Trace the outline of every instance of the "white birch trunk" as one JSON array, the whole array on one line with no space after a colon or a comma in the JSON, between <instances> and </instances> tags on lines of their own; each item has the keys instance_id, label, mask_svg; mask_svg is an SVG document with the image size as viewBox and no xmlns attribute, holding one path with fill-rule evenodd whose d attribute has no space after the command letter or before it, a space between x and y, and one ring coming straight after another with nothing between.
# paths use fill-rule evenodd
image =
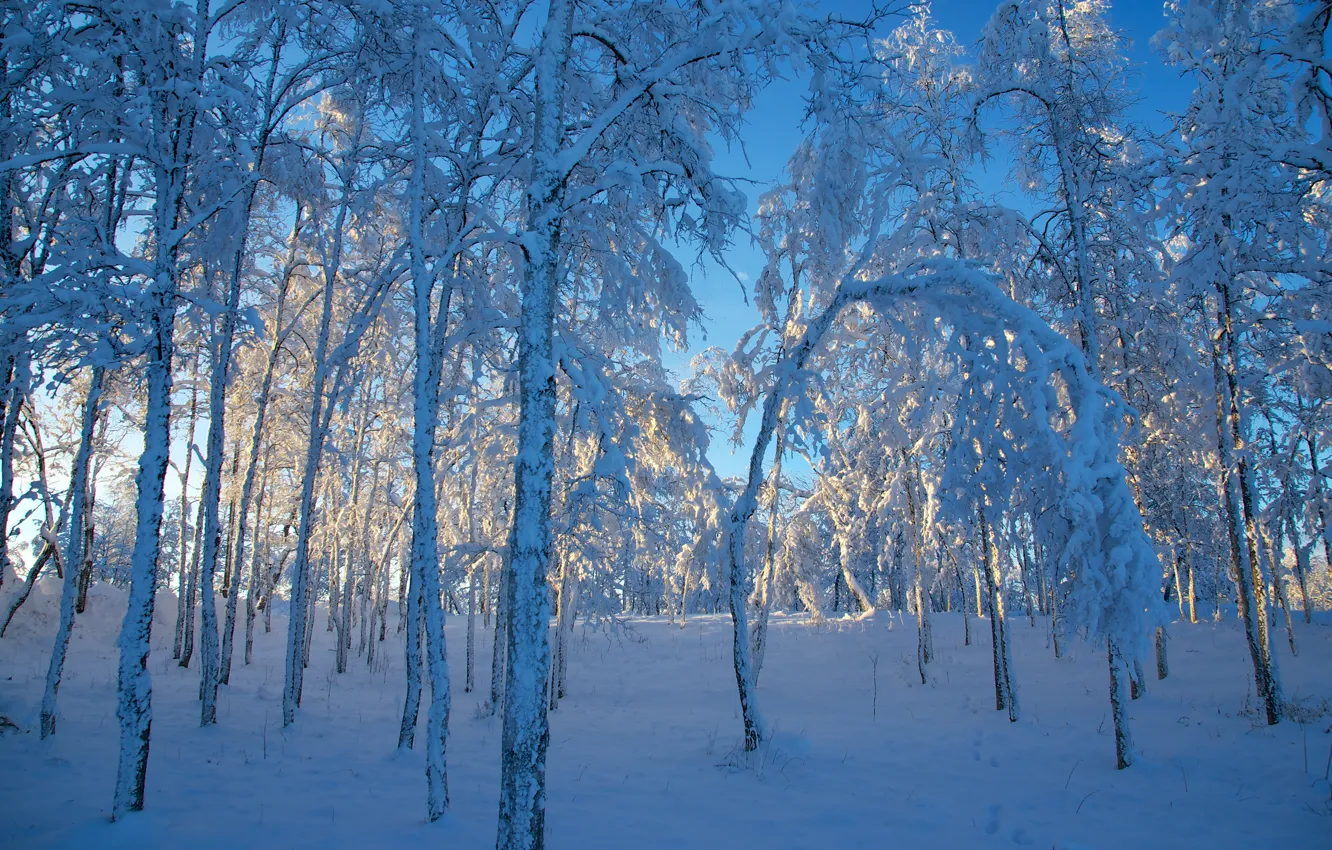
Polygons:
<instances>
[{"instance_id":1,"label":"white birch trunk","mask_svg":"<svg viewBox=\"0 0 1332 850\"><path fill-rule=\"evenodd\" d=\"M1010 721L1015 723L1019 716L1015 687L1012 680L1011 665L1000 573L996 561L997 546L992 539L992 531L982 512L979 519L982 546L988 593L992 636L992 646L996 696L996 710L1007 710Z\"/></svg>"},{"instance_id":2,"label":"white birch trunk","mask_svg":"<svg viewBox=\"0 0 1332 850\"><path fill-rule=\"evenodd\" d=\"M187 669L193 657L194 647L194 627L198 588L200 541L202 530L201 514L203 505L200 501L196 506L196 513L186 579L185 610L183 632L183 647L179 666Z\"/></svg>"},{"instance_id":3,"label":"white birch trunk","mask_svg":"<svg viewBox=\"0 0 1332 850\"><path fill-rule=\"evenodd\" d=\"M414 747L416 726L418 722L422 685L422 660L421 656L422 618L421 580L413 573L407 592L405 657L406 693L398 743L398 749L410 749Z\"/></svg>"},{"instance_id":4,"label":"white birch trunk","mask_svg":"<svg viewBox=\"0 0 1332 850\"><path fill-rule=\"evenodd\" d=\"M765 655L775 568L774 555L777 522L780 506L781 469L784 450L784 429L779 428L775 436L773 465L771 475L772 496L769 507L769 521L765 538L764 561L756 591L758 604L751 636L753 680L756 687L762 668ZM684 613L682 600L681 616L683 624Z\"/></svg>"},{"instance_id":5,"label":"white birch trunk","mask_svg":"<svg viewBox=\"0 0 1332 850\"><path fill-rule=\"evenodd\" d=\"M90 490L89 471L93 440L104 379L104 368L96 365L92 370L91 381L84 405L82 426L78 448L72 467L71 501L69 542L65 559L66 567L62 589L58 625L48 669L40 715L40 735L43 739L55 733L57 721L57 696L73 624L81 571L75 567L83 562L87 539L83 532L88 508L88 494Z\"/></svg>"},{"instance_id":6,"label":"white birch trunk","mask_svg":"<svg viewBox=\"0 0 1332 850\"><path fill-rule=\"evenodd\" d=\"M1116 760L1117 769L1125 769L1133 764L1133 747L1123 683L1124 671L1124 660L1112 639L1108 644L1108 659L1110 682L1110 698L1115 738Z\"/></svg>"},{"instance_id":7,"label":"white birch trunk","mask_svg":"<svg viewBox=\"0 0 1332 850\"><path fill-rule=\"evenodd\" d=\"M13 473L14 443L24 397L23 386L27 381L20 381L26 370L21 368L20 356L11 353L6 357L3 373L5 383L0 390L5 405L0 413L0 585L3 584L5 574L13 566L9 554L8 544L9 518L14 505L13 486ZM14 234L6 233L4 238L9 241Z\"/></svg>"},{"instance_id":8,"label":"white birch trunk","mask_svg":"<svg viewBox=\"0 0 1332 850\"><path fill-rule=\"evenodd\" d=\"M1223 363L1230 350L1220 339L1215 339L1212 351L1216 404L1218 455L1221 472L1220 486L1239 606L1259 699L1263 701L1269 726L1279 722L1281 714L1271 676L1266 636L1260 633L1261 606L1256 598L1254 554L1248 532L1241 490L1244 467L1235 457L1241 432L1238 420L1238 404L1234 396L1235 386L1227 372L1233 364ZM1228 303L1224 285L1218 285L1217 336L1230 336Z\"/></svg>"},{"instance_id":9,"label":"white birch trunk","mask_svg":"<svg viewBox=\"0 0 1332 850\"><path fill-rule=\"evenodd\" d=\"M477 600L475 567L468 578L468 601L466 643L465 682L464 692L470 693L474 690L475 676L475 662L476 612Z\"/></svg>"},{"instance_id":10,"label":"white birch trunk","mask_svg":"<svg viewBox=\"0 0 1332 850\"><path fill-rule=\"evenodd\" d=\"M193 448L197 419L197 357L191 375L191 396L186 433L184 468L180 474L181 490L179 514L178 548L177 614L173 650L173 659L180 660L184 652L187 606L190 602L187 592L189 581L189 555L192 536L188 520L189 514L188 496L190 471L193 459Z\"/></svg>"},{"instance_id":11,"label":"white birch trunk","mask_svg":"<svg viewBox=\"0 0 1332 850\"><path fill-rule=\"evenodd\" d=\"M344 193L334 224L332 257L324 271L324 286L319 334L314 355L315 369L309 418L309 439L303 464L298 512L296 551L291 573L290 612L285 660L282 710L284 727L292 725L300 703L306 659L309 573L309 549L314 517L314 492L327 426L324 414L325 388L329 374L328 352L337 269L340 264L343 236L351 198Z\"/></svg>"},{"instance_id":12,"label":"white birch trunk","mask_svg":"<svg viewBox=\"0 0 1332 850\"><path fill-rule=\"evenodd\" d=\"M245 200L245 210L240 223L239 247L235 253L230 283L217 337L212 343L213 362L210 378L209 403L209 422L202 501L202 549L200 561L200 577L202 616L200 641L202 698L200 726L216 724L216 704L220 673L221 656L214 587L214 579L222 535L219 505L225 448L225 398L230 369L236 315L239 308L241 271L253 190L249 196Z\"/></svg>"},{"instance_id":13,"label":"white birch trunk","mask_svg":"<svg viewBox=\"0 0 1332 850\"><path fill-rule=\"evenodd\" d=\"M260 572L260 558L262 550L260 539L265 527L264 505L267 482L268 457L266 448L264 463L264 478L260 481L255 510L256 523L254 533L255 537L249 572L249 583L246 596L245 641L243 660L245 665L251 665L253 658L254 624L263 581ZM245 521L244 496L239 527L244 529ZM242 551L240 539L238 539L238 552ZM247 482L251 477L251 473L247 470ZM238 538L242 536L238 531ZM253 481L248 482L253 486Z\"/></svg>"},{"instance_id":14,"label":"white birch trunk","mask_svg":"<svg viewBox=\"0 0 1332 850\"><path fill-rule=\"evenodd\" d=\"M176 295L175 252L160 249L149 297L151 335L145 367L147 399L143 444L136 481L136 534L131 563L131 584L126 612L118 641L120 652L118 669L117 714L120 726L118 763L112 817L117 820L129 812L142 810L150 739L152 686L148 663L155 598L157 563L170 430L172 363L174 348L174 303ZM170 191L180 180L159 167L157 174L158 191L166 190L167 197L158 196L156 230L160 239L171 231L176 219Z\"/></svg>"},{"instance_id":15,"label":"white birch trunk","mask_svg":"<svg viewBox=\"0 0 1332 850\"><path fill-rule=\"evenodd\" d=\"M444 613L441 597L435 469L435 437L439 405L438 391L443 357L442 346L450 307L451 285L432 321L434 276L427 272L424 235L426 160L424 69L426 48L419 20L413 51L412 138L414 156L409 227L414 308L415 354L413 439L412 448L415 495L412 524L411 561L413 584L420 583L420 602L424 613L426 662L431 684L431 701L427 716L426 766L428 820L440 819L449 805L446 765L448 725L451 702L444 631Z\"/></svg>"},{"instance_id":16,"label":"white birch trunk","mask_svg":"<svg viewBox=\"0 0 1332 850\"><path fill-rule=\"evenodd\" d=\"M572 39L574 5L572 0L552 0L535 60L535 106L531 181L528 189L526 230L522 242L525 269L518 343L519 401L518 452L515 464L515 504L509 540L511 564L504 582L506 647L505 691L503 708L501 785L497 847L503 850L538 850L544 846L546 752L550 741L545 693L550 663L548 636L550 616L547 577L551 555L551 484L553 473L553 436L556 393L553 330L563 196L559 157L564 123L563 106L566 68Z\"/></svg>"}]
</instances>

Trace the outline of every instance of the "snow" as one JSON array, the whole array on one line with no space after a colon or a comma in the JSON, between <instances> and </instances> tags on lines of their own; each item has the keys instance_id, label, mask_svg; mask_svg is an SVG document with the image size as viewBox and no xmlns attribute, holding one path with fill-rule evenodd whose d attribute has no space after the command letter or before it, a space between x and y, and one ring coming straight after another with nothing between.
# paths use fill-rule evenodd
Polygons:
<instances>
[{"instance_id":1,"label":"snow","mask_svg":"<svg viewBox=\"0 0 1332 850\"><path fill-rule=\"evenodd\" d=\"M812 626L805 617L773 613L761 687L770 736L753 755L743 755L727 617L691 616L683 629L659 619L633 619L611 633L579 625L570 643L568 695L551 715L546 839L551 848L726 846L739 848L958 847L1116 848L1121 847L1326 848L1332 824L1326 768L1332 755L1332 715L1265 727L1256 698L1244 688L1249 663L1232 609L1223 624L1171 625L1171 676L1129 706L1139 758L1130 770L1115 771L1103 648L1071 641L1066 659L1055 661L1043 630L1015 615L1008 628L1022 676L1023 718L1016 724L994 709L988 642L963 647L961 614L934 614L936 657L929 686L918 684L915 623L890 613ZM234 666L231 686L220 689L217 727L198 728L198 669L182 670L169 658L175 602L164 593L153 628L154 722L145 811L108 823L116 762L114 637L124 610L124 593L98 584L76 626L60 697L61 723L53 739L38 740L37 719L47 657L58 618L59 582L43 579L0 646L0 712L20 727L0 735L0 848L235 848L447 846L462 848L493 846L499 787L500 720L479 710L487 688L455 696L449 743L451 810L436 825L425 822L422 751L395 753L403 687L402 636L391 606L388 644L371 671L360 658L341 676L334 673L334 642L319 613L301 713L285 734L280 723L285 618L275 611L273 632L256 635L255 664ZM1301 656L1281 659L1290 699L1313 708L1332 697L1332 621L1326 615L1299 633ZM447 628L453 669L461 669L465 618L451 618ZM478 631L481 653L488 652L492 631Z\"/></svg>"}]
</instances>

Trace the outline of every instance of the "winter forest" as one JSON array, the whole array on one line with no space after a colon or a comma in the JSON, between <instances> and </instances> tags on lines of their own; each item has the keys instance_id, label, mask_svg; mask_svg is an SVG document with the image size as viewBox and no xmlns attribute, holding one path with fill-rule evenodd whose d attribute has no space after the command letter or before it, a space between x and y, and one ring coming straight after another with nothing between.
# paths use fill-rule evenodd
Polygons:
<instances>
[{"instance_id":1,"label":"winter forest","mask_svg":"<svg viewBox=\"0 0 1332 850\"><path fill-rule=\"evenodd\" d=\"M1330 0L1123 0L1007 0L932 9L927 2L809 4L785 0L1 0L0 199L0 844L9 847L813 847L1326 847L1332 828L1332 72ZM754 113L776 97L794 118L780 133ZM750 153L781 161L775 181L746 166Z\"/></svg>"}]
</instances>

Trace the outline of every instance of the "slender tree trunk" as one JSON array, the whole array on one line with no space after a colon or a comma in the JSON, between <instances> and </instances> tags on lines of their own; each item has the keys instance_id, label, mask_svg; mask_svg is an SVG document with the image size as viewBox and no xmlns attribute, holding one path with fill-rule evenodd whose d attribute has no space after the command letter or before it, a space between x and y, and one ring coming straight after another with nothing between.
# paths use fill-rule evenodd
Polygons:
<instances>
[{"instance_id":1,"label":"slender tree trunk","mask_svg":"<svg viewBox=\"0 0 1332 850\"><path fill-rule=\"evenodd\" d=\"M194 632L195 612L198 590L200 541L202 530L201 515L203 506L201 501L196 507L196 515L193 530L193 540L190 550L191 554L187 575L187 582L184 629L182 655L178 665L183 668L188 668L193 656L194 646Z\"/></svg>"},{"instance_id":2,"label":"slender tree trunk","mask_svg":"<svg viewBox=\"0 0 1332 850\"><path fill-rule=\"evenodd\" d=\"M474 690L475 678L475 661L476 615L477 601L475 566L468 576L468 598L465 671L465 682L464 693L470 693Z\"/></svg>"},{"instance_id":3,"label":"slender tree trunk","mask_svg":"<svg viewBox=\"0 0 1332 850\"><path fill-rule=\"evenodd\" d=\"M1266 646L1265 617L1254 580L1258 572L1245 502L1245 464L1234 456L1240 449L1241 430L1238 418L1238 400L1233 397L1237 386L1230 372L1234 364L1223 362L1232 352L1230 344L1216 339L1212 350L1217 416L1218 451L1221 473L1221 485L1230 551L1239 605L1259 698L1264 704L1269 726L1280 721L1279 699L1269 663L1270 653ZM1217 286L1219 336L1231 336L1228 286L1223 283Z\"/></svg>"},{"instance_id":4,"label":"slender tree trunk","mask_svg":"<svg viewBox=\"0 0 1332 850\"><path fill-rule=\"evenodd\" d=\"M88 543L83 532L91 487L88 473L104 378L104 368L96 365L92 370L91 381L84 404L80 440L72 466L71 505L69 542L65 559L67 566L65 572L61 598L59 623L49 664L40 715L40 737L45 738L56 732L57 696L73 624L81 570L76 567L84 560L83 547Z\"/></svg>"},{"instance_id":5,"label":"slender tree trunk","mask_svg":"<svg viewBox=\"0 0 1332 850\"><path fill-rule=\"evenodd\" d=\"M1181 579L1180 566L1183 559L1183 554L1177 550L1173 553L1172 564L1172 584L1176 598L1178 611L1181 618L1185 617L1185 596ZM1167 588L1167 599L1169 592L1169 588Z\"/></svg>"},{"instance_id":6,"label":"slender tree trunk","mask_svg":"<svg viewBox=\"0 0 1332 850\"><path fill-rule=\"evenodd\" d=\"M1306 433L1306 443L1309 449L1310 467L1319 524L1319 535L1322 540L1325 564L1332 565L1332 536L1326 514L1323 496L1322 474L1318 461L1318 452L1316 440L1312 433ZM1312 623L1311 610L1306 587L1302 580L1301 589L1303 594L1305 618L1306 623Z\"/></svg>"},{"instance_id":7,"label":"slender tree trunk","mask_svg":"<svg viewBox=\"0 0 1332 850\"><path fill-rule=\"evenodd\" d=\"M360 571L359 592L359 599L360 603L359 620L358 655L363 655L366 651L372 614L370 608L370 602L376 577L372 564L369 560L369 553L365 552L366 558Z\"/></svg>"},{"instance_id":8,"label":"slender tree trunk","mask_svg":"<svg viewBox=\"0 0 1332 850\"><path fill-rule=\"evenodd\" d=\"M920 519L917 509L915 491L919 475L919 470L912 459L905 464L910 470L911 475L906 482L906 493L908 509L908 518L911 528L911 538L913 565L913 592L918 624L917 665L922 684L929 684L926 666L932 659L932 627L928 610L929 600L924 581L925 564L923 562L919 523Z\"/></svg>"},{"instance_id":9,"label":"slender tree trunk","mask_svg":"<svg viewBox=\"0 0 1332 850\"><path fill-rule=\"evenodd\" d=\"M548 710L553 711L558 708L558 701L562 695L559 690L558 684L565 646L563 639L563 624L566 616L567 602L566 588L569 581L569 566L570 556L566 553L556 554L557 568L557 586L555 590L555 622L552 640L552 654L547 692Z\"/></svg>"},{"instance_id":10,"label":"slender tree trunk","mask_svg":"<svg viewBox=\"0 0 1332 850\"><path fill-rule=\"evenodd\" d=\"M254 623L262 587L262 580L260 570L260 560L263 549L262 540L266 527L264 510L265 492L267 487L268 457L269 450L266 446L265 451L263 478L260 483L255 510L256 519L249 574L249 586L247 590L246 605L244 665L251 665L253 657ZM241 514L239 528L244 530L246 517L245 505L247 501L243 490ZM239 546L239 542L243 537L243 532L238 532L238 553L242 551ZM247 470L247 480L251 474Z\"/></svg>"},{"instance_id":11,"label":"slender tree trunk","mask_svg":"<svg viewBox=\"0 0 1332 850\"><path fill-rule=\"evenodd\" d=\"M975 615L978 619L985 617L985 602L986 594L982 592L981 571L980 563L973 561L973 570L974 596L976 604Z\"/></svg>"},{"instance_id":12,"label":"slender tree trunk","mask_svg":"<svg viewBox=\"0 0 1332 850\"><path fill-rule=\"evenodd\" d=\"M330 575L341 574L341 600L339 604L339 614L337 618L336 639L335 668L338 673L346 672L351 640L351 631L352 601L354 592L355 580L352 551L335 546ZM329 600L332 608L332 593Z\"/></svg>"},{"instance_id":13,"label":"slender tree trunk","mask_svg":"<svg viewBox=\"0 0 1332 850\"><path fill-rule=\"evenodd\" d=\"M961 610L963 615L964 627L964 646L970 646L972 642L971 616L969 603L966 594L966 583L963 578L961 573L960 566L954 560L954 570L958 585L961 598Z\"/></svg>"},{"instance_id":14,"label":"slender tree trunk","mask_svg":"<svg viewBox=\"0 0 1332 850\"><path fill-rule=\"evenodd\" d=\"M1292 510L1288 504L1285 518L1295 556L1294 570L1300 592L1305 624L1312 624L1311 605L1308 591L1307 576L1309 572L1309 548L1301 544L1297 528L1294 521Z\"/></svg>"},{"instance_id":15,"label":"slender tree trunk","mask_svg":"<svg viewBox=\"0 0 1332 850\"><path fill-rule=\"evenodd\" d=\"M82 566L79 571L79 578L75 612L80 615L85 612L94 566L94 552L95 532L94 515L96 492L96 480L100 467L100 463L93 463L88 482L88 500L84 513L84 523L81 532L84 538ZM105 442L107 417L100 417L98 434L93 446L104 446Z\"/></svg>"},{"instance_id":16,"label":"slender tree trunk","mask_svg":"<svg viewBox=\"0 0 1332 850\"><path fill-rule=\"evenodd\" d=\"M12 597L4 622L0 626L0 638L3 638L16 613L27 600L35 586L38 576L47 563L53 559L54 551L50 545L46 543L40 552L24 583L23 589Z\"/></svg>"},{"instance_id":17,"label":"slender tree trunk","mask_svg":"<svg viewBox=\"0 0 1332 850\"><path fill-rule=\"evenodd\" d=\"M200 631L201 681L202 692L200 726L216 724L217 694L220 676L220 650L214 580L222 538L220 507L222 470L225 457L225 393L230 366L235 317L239 304L241 258L238 251L232 283L221 319L221 330L212 344L213 363L210 378L209 403L209 428L206 445L204 484L201 494L201 551L200 555L201 621Z\"/></svg>"},{"instance_id":18,"label":"slender tree trunk","mask_svg":"<svg viewBox=\"0 0 1332 850\"><path fill-rule=\"evenodd\" d=\"M1156 630L1156 656L1157 676L1158 680L1163 680L1167 678L1169 674L1168 655L1168 633L1164 626L1158 626Z\"/></svg>"},{"instance_id":19,"label":"slender tree trunk","mask_svg":"<svg viewBox=\"0 0 1332 850\"><path fill-rule=\"evenodd\" d=\"M327 561L322 559L312 565L311 588L306 597L304 622L304 635L301 647L300 667L308 669L313 638L314 621L317 613L318 583L318 572L321 566L327 569Z\"/></svg>"},{"instance_id":20,"label":"slender tree trunk","mask_svg":"<svg viewBox=\"0 0 1332 850\"><path fill-rule=\"evenodd\" d=\"M1121 770L1131 766L1133 759L1133 748L1123 684L1124 661L1113 641L1108 641L1108 663L1110 683L1110 698L1115 738L1116 760L1117 769Z\"/></svg>"},{"instance_id":21,"label":"slender tree trunk","mask_svg":"<svg viewBox=\"0 0 1332 850\"><path fill-rule=\"evenodd\" d=\"M1190 623L1194 624L1198 623L1197 612L1197 599L1194 570L1192 560L1192 545L1191 541L1184 546L1184 562L1187 579L1188 613Z\"/></svg>"},{"instance_id":22,"label":"slender tree trunk","mask_svg":"<svg viewBox=\"0 0 1332 850\"><path fill-rule=\"evenodd\" d=\"M848 533L841 536L841 575L844 583L855 602L860 615L868 616L873 614L875 609L872 601L855 575L853 569L853 565L855 558L855 546Z\"/></svg>"},{"instance_id":23,"label":"slender tree trunk","mask_svg":"<svg viewBox=\"0 0 1332 850\"><path fill-rule=\"evenodd\" d=\"M1297 644L1293 629L1293 623L1285 590L1281 577L1279 567L1284 558L1284 544L1283 525L1281 521L1281 513L1279 513L1276 527L1269 540L1267 535L1263 535L1264 539L1268 539L1271 547L1268 559L1271 569L1273 592L1277 604L1283 613L1287 634L1289 647L1292 655L1298 655Z\"/></svg>"},{"instance_id":24,"label":"slender tree trunk","mask_svg":"<svg viewBox=\"0 0 1332 850\"><path fill-rule=\"evenodd\" d=\"M0 375L4 376L4 383L0 388L0 403L4 404L0 412L0 587L6 574L13 566L8 547L10 517L15 503L13 492L13 469L14 445L20 416L25 399L27 379L26 356L9 353L5 357ZM9 233L10 225L6 222L6 241L17 235Z\"/></svg>"},{"instance_id":25,"label":"slender tree trunk","mask_svg":"<svg viewBox=\"0 0 1332 850\"><path fill-rule=\"evenodd\" d=\"M568 639L574 624L577 602L580 592L579 583L580 579L578 566L571 553L566 553L561 559L561 578L558 614L556 624L557 659L552 675L553 682L551 707L555 708L558 700L563 699L566 693L568 658Z\"/></svg>"},{"instance_id":26,"label":"slender tree trunk","mask_svg":"<svg viewBox=\"0 0 1332 850\"><path fill-rule=\"evenodd\" d=\"M1039 601L1038 612L1041 616L1049 616L1052 608L1052 595L1047 578L1043 550L1037 541L1033 541L1034 567L1038 577L1038 597Z\"/></svg>"},{"instance_id":27,"label":"slender tree trunk","mask_svg":"<svg viewBox=\"0 0 1332 850\"><path fill-rule=\"evenodd\" d=\"M180 474L181 489L179 515L178 549L177 615L173 648L173 659L180 660L183 654L188 610L191 600L187 591L190 581L189 557L190 545L193 535L189 522L189 504L188 497L190 473L194 454L193 448L197 421L198 399L198 362L196 357L193 361L190 384L190 401L186 434L184 467Z\"/></svg>"},{"instance_id":28,"label":"slender tree trunk","mask_svg":"<svg viewBox=\"0 0 1332 850\"><path fill-rule=\"evenodd\" d=\"M506 650L505 645L507 628L503 622L505 607L504 597L502 593L496 598L495 617L495 625L492 644L490 691L488 703L491 715L502 712L504 692ZM501 559L498 579L501 588L505 586L509 559L506 551Z\"/></svg>"},{"instance_id":29,"label":"slender tree trunk","mask_svg":"<svg viewBox=\"0 0 1332 850\"><path fill-rule=\"evenodd\" d=\"M1015 690L1011 676L1011 667L1001 582L995 555L997 548L991 538L991 530L988 522L981 512L979 519L984 565L986 575L992 636L992 647L996 694L996 710L1007 709L1010 722L1016 722L1019 714Z\"/></svg>"},{"instance_id":30,"label":"slender tree trunk","mask_svg":"<svg viewBox=\"0 0 1332 850\"><path fill-rule=\"evenodd\" d=\"M772 497L769 506L769 520L766 533L763 565L761 569L756 595L758 602L751 638L753 650L753 680L756 687L760 675L765 655L773 583L775 538L780 505L781 470L784 451L784 429L779 427L774 438L774 458L771 476ZM683 621L683 603L681 616Z\"/></svg>"},{"instance_id":31,"label":"slender tree trunk","mask_svg":"<svg viewBox=\"0 0 1332 850\"><path fill-rule=\"evenodd\" d=\"M244 548L238 539L238 512L234 496L228 507L228 536L226 552L226 574L224 578L224 590L226 601L222 627L218 679L219 684L228 686L234 648L235 626L237 603L242 583L243 565L237 558ZM232 473L233 481L239 472L240 448L237 442Z\"/></svg>"},{"instance_id":32,"label":"slender tree trunk","mask_svg":"<svg viewBox=\"0 0 1332 850\"><path fill-rule=\"evenodd\" d=\"M333 261L326 264L320 328L314 355L315 368L308 425L309 438L303 463L298 511L296 550L291 570L290 612L285 660L282 708L284 727L292 725L301 698L306 655L310 568L309 548L315 513L315 489L326 432L325 389L329 374L327 358L337 269L340 263L343 234L351 200L345 196L339 207L334 227Z\"/></svg>"},{"instance_id":33,"label":"slender tree trunk","mask_svg":"<svg viewBox=\"0 0 1332 850\"><path fill-rule=\"evenodd\" d=\"M487 558L484 562L482 581L483 581L481 599L481 604L483 619L483 629L488 630L491 628L491 568L490 563L491 559Z\"/></svg>"},{"instance_id":34,"label":"slender tree trunk","mask_svg":"<svg viewBox=\"0 0 1332 850\"><path fill-rule=\"evenodd\" d=\"M415 354L413 439L412 448L415 495L413 509L411 555L413 584L419 579L426 634L425 647L432 697L427 716L426 766L428 820L440 819L449 805L446 765L448 726L451 701L444 630L445 613L441 601L441 592L435 471L435 438L439 407L439 386L453 285L447 285L437 315L434 314L435 275L427 272L424 230L426 162L425 90L425 37L419 27L413 47L412 135L414 156L409 231L414 308Z\"/></svg>"},{"instance_id":35,"label":"slender tree trunk","mask_svg":"<svg viewBox=\"0 0 1332 850\"><path fill-rule=\"evenodd\" d=\"M421 582L413 572L409 585L406 612L407 630L405 646L406 693L398 743L398 749L410 749L414 747L415 733L418 721L422 687L422 659L421 655L422 633L422 615Z\"/></svg>"}]
</instances>

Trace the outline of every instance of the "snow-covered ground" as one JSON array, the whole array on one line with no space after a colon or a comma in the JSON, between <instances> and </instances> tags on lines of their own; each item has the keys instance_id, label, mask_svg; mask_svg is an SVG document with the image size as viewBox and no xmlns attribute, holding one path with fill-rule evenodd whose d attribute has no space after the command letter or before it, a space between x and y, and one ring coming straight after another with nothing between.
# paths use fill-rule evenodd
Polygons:
<instances>
[{"instance_id":1,"label":"snow-covered ground","mask_svg":"<svg viewBox=\"0 0 1332 850\"><path fill-rule=\"evenodd\" d=\"M1245 687L1247 662L1236 623L1173 626L1170 675L1130 708L1139 761L1128 771L1115 772L1103 653L1075 643L1064 660L1054 659L1043 630L1013 619L1014 661L1023 715L1016 725L994 710L987 626L977 621L975 645L963 647L961 615L938 616L932 684L922 687L916 674L914 624L882 613L870 621L837 620L815 628L802 617L776 617L760 685L761 705L773 734L758 753L742 758L727 618L692 617L682 629L663 620L634 620L617 630L580 629L572 643L568 696L552 715L547 844L553 848L958 848L1020 846L1043 848L1332 848L1332 791L1326 778L1332 752L1332 716L1263 727ZM153 640L154 721L145 813L109 824L116 746L114 642L124 595L99 586L75 632L61 696L62 720L53 740L39 742L35 722L55 619L55 583L44 583L0 643L0 712L19 726L0 737L0 848L481 848L493 846L498 794L499 722L479 712L488 688L490 632L478 632L478 693L462 693L464 621L447 626L455 695L448 752L452 807L443 822L426 824L423 757L394 753L403 692L402 637L392 631L373 669L357 658L346 675L333 674L333 645L321 613L298 724L283 733L280 705L285 620L257 636L254 665L233 667L232 685L222 689L217 727L198 729L198 669L182 670L170 657L175 599L160 596ZM1288 699L1313 707L1332 699L1332 622L1297 629L1301 656L1280 658Z\"/></svg>"}]
</instances>

